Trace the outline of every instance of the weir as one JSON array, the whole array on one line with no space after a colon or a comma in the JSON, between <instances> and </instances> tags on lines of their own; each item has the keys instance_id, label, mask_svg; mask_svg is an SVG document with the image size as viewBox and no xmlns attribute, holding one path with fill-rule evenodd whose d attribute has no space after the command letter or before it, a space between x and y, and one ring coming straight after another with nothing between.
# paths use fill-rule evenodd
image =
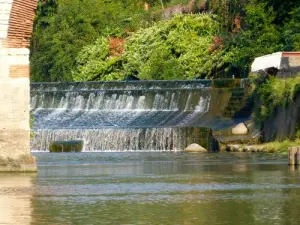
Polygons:
<instances>
[{"instance_id":1,"label":"weir","mask_svg":"<svg viewBox=\"0 0 300 225\"><path fill-rule=\"evenodd\" d=\"M34 117L33 131L35 135L31 142L31 149L37 151L48 151L50 141L75 140L84 140L84 151L102 151L175 150L182 150L188 143L196 140L202 131L198 128L224 129L248 119L250 115L248 111L243 112L243 108L247 103L247 93L243 82L238 82L232 87L223 88L216 85L210 80L196 80L192 81L135 81L113 82L45 83L31 83L31 112ZM193 132L189 132L192 128Z\"/></svg>"}]
</instances>

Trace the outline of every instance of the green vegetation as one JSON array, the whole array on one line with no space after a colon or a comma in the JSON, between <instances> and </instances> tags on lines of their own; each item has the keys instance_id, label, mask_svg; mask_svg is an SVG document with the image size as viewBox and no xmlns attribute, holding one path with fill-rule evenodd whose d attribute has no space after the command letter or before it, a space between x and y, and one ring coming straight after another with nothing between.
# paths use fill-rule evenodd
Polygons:
<instances>
[{"instance_id":1,"label":"green vegetation","mask_svg":"<svg viewBox=\"0 0 300 225\"><path fill-rule=\"evenodd\" d=\"M271 115L272 115L275 109L280 106L284 107L293 102L300 92L300 76L296 76L298 77L283 79L278 79L271 77L264 82L260 81L257 90L257 94L259 98L260 102L260 107L258 107L254 114L255 119L257 123L261 123L267 119ZM261 79L259 75L254 75L254 83L256 79Z\"/></svg>"},{"instance_id":2,"label":"green vegetation","mask_svg":"<svg viewBox=\"0 0 300 225\"><path fill-rule=\"evenodd\" d=\"M75 58L82 48L94 42L100 37L119 37L126 38L133 32L142 27L147 27L151 25L155 19L152 15L153 10L160 10L160 0L152 0L148 2L151 6L151 11L146 11L144 8L145 1L139 0L130 0L126 1L122 0L89 0L85 1L77 0L40 0L39 3L34 28L33 37L31 43L31 78L35 81L72 81L72 72L75 67ZM166 6L171 5L170 1L163 1Z\"/></svg>"},{"instance_id":3,"label":"green vegetation","mask_svg":"<svg viewBox=\"0 0 300 225\"><path fill-rule=\"evenodd\" d=\"M49 148L50 152L60 153L65 152L81 152L83 148L83 141L79 140L73 140L71 141L54 141L50 142Z\"/></svg>"},{"instance_id":4,"label":"green vegetation","mask_svg":"<svg viewBox=\"0 0 300 225\"><path fill-rule=\"evenodd\" d=\"M240 152L261 152L274 153L278 153L287 154L290 147L295 147L300 146L300 139L296 139L292 141L290 140L285 140L280 142L278 141L271 142L260 144L252 144L254 145L246 144L229 144L227 145L223 143L220 144L221 151Z\"/></svg>"},{"instance_id":5,"label":"green vegetation","mask_svg":"<svg viewBox=\"0 0 300 225\"><path fill-rule=\"evenodd\" d=\"M214 81L213 79L212 87L217 88L237 88L241 87L241 79L215 79Z\"/></svg>"},{"instance_id":6,"label":"green vegetation","mask_svg":"<svg viewBox=\"0 0 300 225\"><path fill-rule=\"evenodd\" d=\"M86 47L82 50L77 58L78 68L79 73L75 73L74 80L78 81L83 80L103 80L122 79L127 75L137 75L140 79L151 80L194 79L200 74L211 74L211 67L209 63L209 47L212 43L213 37L218 34L220 29L219 24L212 15L205 14L203 15L195 15L175 16L173 19L159 22L150 28L141 29L129 37L126 44L124 53L120 56L111 57L108 42L105 38L98 39L95 44ZM203 65L201 68L198 64Z\"/></svg>"},{"instance_id":7,"label":"green vegetation","mask_svg":"<svg viewBox=\"0 0 300 225\"><path fill-rule=\"evenodd\" d=\"M266 143L262 145L264 150L268 152L286 153L288 153L288 149L291 147L295 147L300 146L300 139L297 139L293 141L287 140L280 142L279 141Z\"/></svg>"},{"instance_id":8,"label":"green vegetation","mask_svg":"<svg viewBox=\"0 0 300 225\"><path fill-rule=\"evenodd\" d=\"M33 138L34 137L34 133L33 130L32 130L35 118L34 118L33 114L30 113L30 118L29 122L30 130L30 138Z\"/></svg>"},{"instance_id":9,"label":"green vegetation","mask_svg":"<svg viewBox=\"0 0 300 225\"><path fill-rule=\"evenodd\" d=\"M79 51L85 46L95 41L98 37L102 36L106 37L111 36L117 37L121 36L125 37L131 32L140 27L146 26L148 21L149 13L144 12L142 1L124 1L120 0L108 1L89 0L85 1L77 0L48 0L46 1L40 1L36 18L31 48L32 52L31 59L31 75L33 80L38 81L72 81L72 76L71 71L74 69L75 59Z\"/></svg>"},{"instance_id":10,"label":"green vegetation","mask_svg":"<svg viewBox=\"0 0 300 225\"><path fill-rule=\"evenodd\" d=\"M165 80L180 79L210 78L247 77L250 65L255 57L283 50L300 50L300 1L259 0L237 0L233 1L225 0L167 0L113 0L88 0L84 1L76 0L47 0L40 1L35 22L31 48L31 81L80 81L103 80L120 80L127 76L132 75L142 79L161 79ZM176 10L187 14L172 16ZM189 13L205 12L201 14L189 15ZM168 13L168 19L161 16Z\"/></svg>"}]
</instances>

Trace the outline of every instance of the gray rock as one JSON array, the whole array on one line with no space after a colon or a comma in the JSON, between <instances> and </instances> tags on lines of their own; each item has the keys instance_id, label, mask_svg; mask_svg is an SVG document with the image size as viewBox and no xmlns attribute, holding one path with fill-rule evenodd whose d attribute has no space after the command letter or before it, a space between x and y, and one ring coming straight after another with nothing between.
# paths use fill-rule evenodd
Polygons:
<instances>
[{"instance_id":1,"label":"gray rock","mask_svg":"<svg viewBox=\"0 0 300 225\"><path fill-rule=\"evenodd\" d=\"M198 144L194 143L190 145L183 150L186 152L207 152L207 150Z\"/></svg>"}]
</instances>

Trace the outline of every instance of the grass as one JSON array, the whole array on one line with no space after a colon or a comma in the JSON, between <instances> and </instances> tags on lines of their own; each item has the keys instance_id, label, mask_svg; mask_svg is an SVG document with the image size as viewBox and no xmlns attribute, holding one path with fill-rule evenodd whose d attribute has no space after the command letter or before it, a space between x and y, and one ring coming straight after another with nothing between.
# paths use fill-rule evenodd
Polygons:
<instances>
[{"instance_id":1,"label":"grass","mask_svg":"<svg viewBox=\"0 0 300 225\"><path fill-rule=\"evenodd\" d=\"M287 140L280 142L279 141L271 142L263 144L263 149L267 151L268 152L287 153L288 153L288 149L291 147L294 147L299 146L300 148L300 139L297 139L294 141Z\"/></svg>"},{"instance_id":2,"label":"grass","mask_svg":"<svg viewBox=\"0 0 300 225\"><path fill-rule=\"evenodd\" d=\"M259 152L276 153L287 154L290 147L300 147L300 139L297 139L293 141L287 140L281 142L277 141L260 144L252 144L254 145L248 144L230 144L226 145L222 144L220 147L222 152L223 151L242 152Z\"/></svg>"}]
</instances>

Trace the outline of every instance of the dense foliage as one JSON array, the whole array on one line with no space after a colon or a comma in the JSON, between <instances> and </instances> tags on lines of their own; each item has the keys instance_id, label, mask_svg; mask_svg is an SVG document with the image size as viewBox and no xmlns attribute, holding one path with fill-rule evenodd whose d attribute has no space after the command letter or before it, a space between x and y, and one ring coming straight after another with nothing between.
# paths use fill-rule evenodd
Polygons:
<instances>
[{"instance_id":1,"label":"dense foliage","mask_svg":"<svg viewBox=\"0 0 300 225\"><path fill-rule=\"evenodd\" d=\"M285 108L288 104L292 104L297 97L299 96L300 92L300 76L284 79L277 79L273 77L266 78L266 80L262 79L261 75L253 75L252 79L254 84L255 82L257 86L256 92L257 91L258 98L260 102L260 106L256 110L254 114L256 122L260 123L266 120L271 115L274 113L276 108L281 107Z\"/></svg>"},{"instance_id":2,"label":"dense foliage","mask_svg":"<svg viewBox=\"0 0 300 225\"><path fill-rule=\"evenodd\" d=\"M131 75L137 76L141 79L184 79L205 78L244 77L248 76L250 64L255 57L274 52L286 50L291 51L300 50L300 1L260 0L200 0L196 1L180 0L113 0L44 0L39 2L39 6L35 23L31 49L31 77L33 81L60 81L119 80ZM192 12L204 11L205 14L185 14L161 21L163 12L187 11L190 6L194 7ZM205 13L209 10L212 14Z\"/></svg>"},{"instance_id":3,"label":"dense foliage","mask_svg":"<svg viewBox=\"0 0 300 225\"><path fill-rule=\"evenodd\" d=\"M94 45L88 46L81 51L77 59L79 73L75 74L74 78L76 81L83 80L102 80L121 79L128 75L135 75L142 79L191 79L195 78L201 74L211 74L211 68L209 64L209 48L213 41L213 37L220 32L220 28L219 24L212 15L186 15L184 16L175 16L172 20L162 21L149 28L141 29L128 38L124 52L121 56L117 57L110 56L108 41L104 38L98 39Z\"/></svg>"},{"instance_id":4,"label":"dense foliage","mask_svg":"<svg viewBox=\"0 0 300 225\"><path fill-rule=\"evenodd\" d=\"M34 81L71 81L72 77L71 72L74 68L76 56L81 49L87 45L97 40L98 37L119 36L127 37L129 33L141 27L146 26L150 23L150 13L144 10L143 1L135 0L128 1L118 0L89 0L85 1L77 0L48 0L39 2L38 12L35 23L31 49L31 76Z\"/></svg>"}]
</instances>

